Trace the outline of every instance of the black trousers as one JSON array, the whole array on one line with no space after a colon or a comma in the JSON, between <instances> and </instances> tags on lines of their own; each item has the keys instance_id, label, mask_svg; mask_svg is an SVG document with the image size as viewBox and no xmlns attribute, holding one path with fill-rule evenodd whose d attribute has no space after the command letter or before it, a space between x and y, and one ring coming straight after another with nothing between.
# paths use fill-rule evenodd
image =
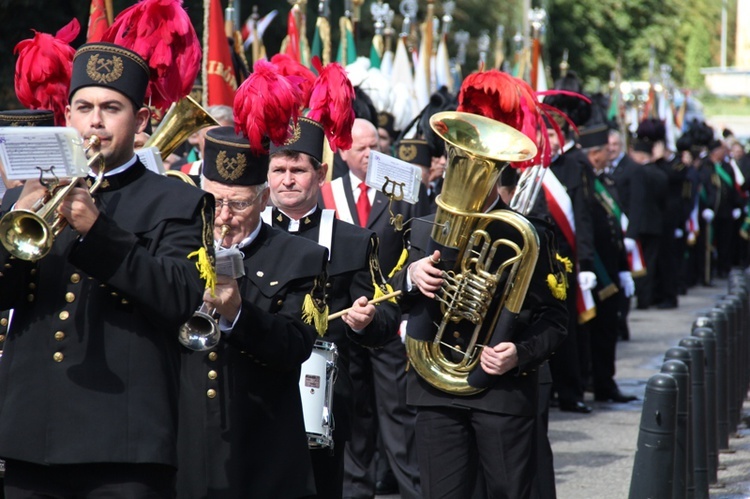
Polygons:
<instances>
[{"instance_id":1,"label":"black trousers","mask_svg":"<svg viewBox=\"0 0 750 499\"><path fill-rule=\"evenodd\" d=\"M109 463L59 465L48 466L20 461L7 460L4 482L5 495L7 499L160 499L175 497L175 483L176 469L165 465L145 464Z\"/></svg>"},{"instance_id":2,"label":"black trousers","mask_svg":"<svg viewBox=\"0 0 750 499\"><path fill-rule=\"evenodd\" d=\"M535 465L536 446L535 417L488 413L482 411L450 407L419 407L417 415L417 447L423 496L432 499L466 499L472 497L478 476L483 477L487 497L493 499L522 499L530 497Z\"/></svg>"},{"instance_id":3,"label":"black trousers","mask_svg":"<svg viewBox=\"0 0 750 499\"><path fill-rule=\"evenodd\" d=\"M576 302L575 282L576 274L568 274L569 284L566 300L566 305L568 312L567 334L564 340L549 361L553 380L553 387L561 403L571 404L584 400L584 386L581 375L582 371L579 344L579 332L583 331L584 325L578 325L578 314Z\"/></svg>"},{"instance_id":4,"label":"black trousers","mask_svg":"<svg viewBox=\"0 0 750 499\"><path fill-rule=\"evenodd\" d=\"M312 449L310 450L313 467L317 494L315 497L319 499L341 499L343 492L345 441L336 440L334 435L334 445L333 450L329 449Z\"/></svg>"},{"instance_id":5,"label":"black trousers","mask_svg":"<svg viewBox=\"0 0 750 499\"><path fill-rule=\"evenodd\" d=\"M658 235L639 235L646 267L646 274L640 277L635 278L636 293L638 308L649 308L653 303L655 277L658 271L658 258L660 247L661 237Z\"/></svg>"},{"instance_id":6,"label":"black trousers","mask_svg":"<svg viewBox=\"0 0 750 499\"><path fill-rule=\"evenodd\" d=\"M615 372L617 333L616 324L620 302L620 292L602 301L596 300L597 313L595 318L590 321L591 371L591 375L595 396L606 397L614 393L618 388L614 380Z\"/></svg>"}]
</instances>

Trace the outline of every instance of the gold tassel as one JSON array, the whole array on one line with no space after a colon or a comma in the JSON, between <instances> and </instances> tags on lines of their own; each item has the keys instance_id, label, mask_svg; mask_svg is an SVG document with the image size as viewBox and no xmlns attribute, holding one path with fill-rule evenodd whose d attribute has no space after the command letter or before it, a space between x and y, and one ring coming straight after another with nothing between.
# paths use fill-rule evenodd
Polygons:
<instances>
[{"instance_id":1,"label":"gold tassel","mask_svg":"<svg viewBox=\"0 0 750 499\"><path fill-rule=\"evenodd\" d=\"M560 279L555 275L550 273L547 277L547 283L552 293L553 297L559 300L565 300L567 295L566 289L567 285L565 278Z\"/></svg>"},{"instance_id":2,"label":"gold tassel","mask_svg":"<svg viewBox=\"0 0 750 499\"><path fill-rule=\"evenodd\" d=\"M214 267L211 262L207 249L203 247L198 250L193 252L188 255L188 259L191 259L197 256L196 267L199 272L200 278L205 280L206 284L206 288L210 289L212 297L216 295L214 294L216 283L216 275Z\"/></svg>"},{"instance_id":3,"label":"gold tassel","mask_svg":"<svg viewBox=\"0 0 750 499\"><path fill-rule=\"evenodd\" d=\"M389 274L388 278L394 277L395 273L402 269L407 260L409 255L408 251L405 247L402 252L396 265Z\"/></svg>"},{"instance_id":4,"label":"gold tassel","mask_svg":"<svg viewBox=\"0 0 750 499\"><path fill-rule=\"evenodd\" d=\"M306 324L314 326L320 337L324 336L328 328L328 305L324 306L322 310L317 306L311 294L307 294L304 299L302 309L302 319Z\"/></svg>"},{"instance_id":5,"label":"gold tassel","mask_svg":"<svg viewBox=\"0 0 750 499\"><path fill-rule=\"evenodd\" d=\"M561 257L558 252L556 255L556 259L561 262L564 266L567 273L572 273L573 271L573 266L571 260L567 257Z\"/></svg>"}]
</instances>

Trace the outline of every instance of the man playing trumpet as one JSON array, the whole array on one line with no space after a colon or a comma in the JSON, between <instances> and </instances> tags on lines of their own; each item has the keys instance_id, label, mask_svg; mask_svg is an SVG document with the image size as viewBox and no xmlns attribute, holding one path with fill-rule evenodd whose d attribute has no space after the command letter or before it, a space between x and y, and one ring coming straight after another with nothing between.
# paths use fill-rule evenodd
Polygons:
<instances>
[{"instance_id":1,"label":"man playing trumpet","mask_svg":"<svg viewBox=\"0 0 750 499\"><path fill-rule=\"evenodd\" d=\"M219 276L214 290L207 289L203 297L216 310L222 337L217 347L210 351L193 351L183 348L180 411L178 498L245 497L291 498L313 495L315 491L305 429L299 388L300 366L309 357L319 331L304 321L302 315L321 325L327 250L313 242L291 236L262 223L260 218L269 196L267 184L268 154L253 154L248 139L235 133L232 127L217 127L206 133L202 187L216 199L215 236L224 247L237 246L244 256L245 276L239 279ZM224 238L220 236L222 226L230 227Z\"/></svg>"}]
</instances>

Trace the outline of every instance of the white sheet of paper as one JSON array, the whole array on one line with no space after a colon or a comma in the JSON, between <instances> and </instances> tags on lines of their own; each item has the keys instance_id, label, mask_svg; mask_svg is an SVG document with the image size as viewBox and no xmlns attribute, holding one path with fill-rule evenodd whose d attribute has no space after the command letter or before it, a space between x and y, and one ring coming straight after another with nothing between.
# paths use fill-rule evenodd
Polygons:
<instances>
[{"instance_id":1,"label":"white sheet of paper","mask_svg":"<svg viewBox=\"0 0 750 499\"><path fill-rule=\"evenodd\" d=\"M136 150L136 153L141 161L147 168L155 173L162 175L165 171L160 152L156 147L152 146L151 147L143 148Z\"/></svg>"},{"instance_id":2,"label":"white sheet of paper","mask_svg":"<svg viewBox=\"0 0 750 499\"><path fill-rule=\"evenodd\" d=\"M365 182L369 186L382 191L387 195L391 193L398 195L403 194L403 200L414 205L419 199L419 188L421 181L421 167L406 162L385 154L372 150L369 155L369 161L368 170ZM403 184L403 188L397 184Z\"/></svg>"},{"instance_id":3,"label":"white sheet of paper","mask_svg":"<svg viewBox=\"0 0 750 499\"><path fill-rule=\"evenodd\" d=\"M54 175L60 178L82 177L87 175L89 169L83 147L83 141L75 129L67 127L0 127L0 159L5 167L7 178L14 180L25 180L40 177L40 169L48 169L52 166ZM48 173L45 177L52 177Z\"/></svg>"}]
</instances>

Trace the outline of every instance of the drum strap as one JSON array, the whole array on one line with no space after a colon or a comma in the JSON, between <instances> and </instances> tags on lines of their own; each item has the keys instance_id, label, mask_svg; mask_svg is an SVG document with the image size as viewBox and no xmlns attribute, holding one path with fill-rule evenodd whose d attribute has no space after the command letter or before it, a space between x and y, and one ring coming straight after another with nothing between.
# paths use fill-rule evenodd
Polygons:
<instances>
[{"instance_id":1,"label":"drum strap","mask_svg":"<svg viewBox=\"0 0 750 499\"><path fill-rule=\"evenodd\" d=\"M335 210L331 209L322 209L319 229L318 244L327 248L328 250L328 258L330 262L332 251L332 241L333 223L335 216Z\"/></svg>"}]
</instances>

